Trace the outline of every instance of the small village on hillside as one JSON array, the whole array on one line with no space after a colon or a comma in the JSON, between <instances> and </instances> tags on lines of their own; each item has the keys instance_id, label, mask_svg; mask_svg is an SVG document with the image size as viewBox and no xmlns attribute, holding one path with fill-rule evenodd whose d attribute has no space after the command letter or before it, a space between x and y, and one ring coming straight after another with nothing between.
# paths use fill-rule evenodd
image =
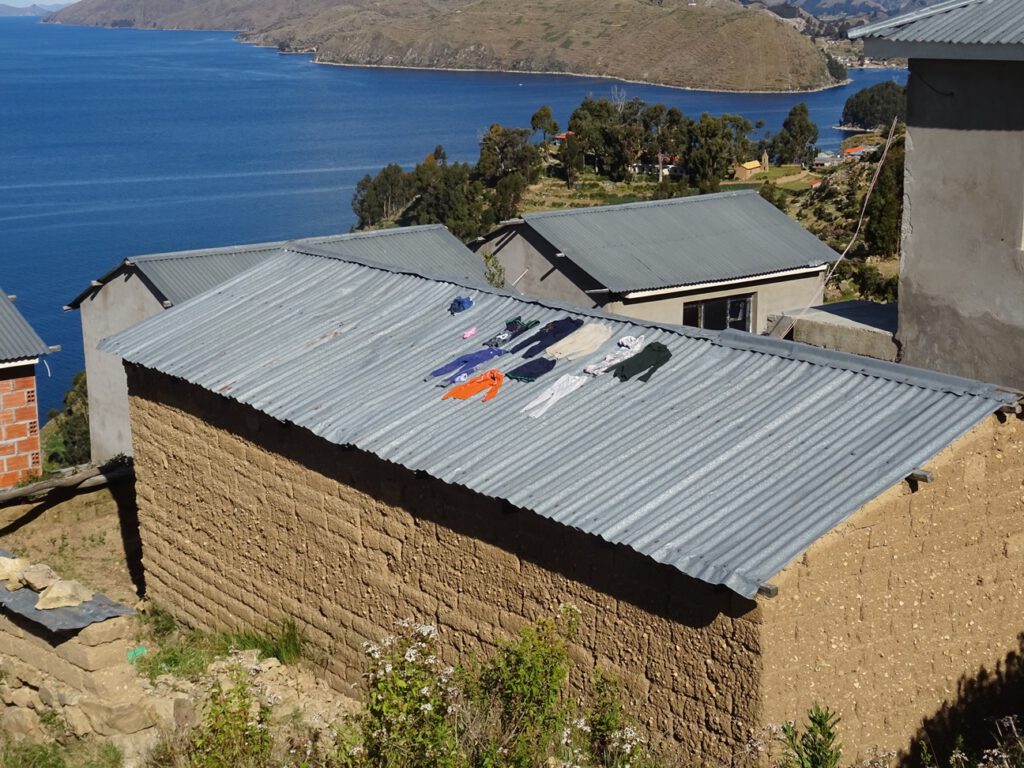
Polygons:
<instances>
[{"instance_id":1,"label":"small village on hillside","mask_svg":"<svg viewBox=\"0 0 1024 768\"><path fill-rule=\"evenodd\" d=\"M0 768L229 767L659 768L665 766L1008 768L1024 767L1024 225L1024 4L1017 0L946 0L848 31L869 58L909 60L909 82L855 96L856 128L838 152L821 152L804 104L793 108L780 133L756 144L739 116L687 118L658 104L587 98L564 127L543 107L528 130L491 126L475 167L447 161L441 144L413 171L391 164L356 185L353 232L131 257L111 264L61 304L81 325L85 366L57 411L41 414L36 382L66 340L41 337L14 295L0 290Z\"/></svg>"}]
</instances>

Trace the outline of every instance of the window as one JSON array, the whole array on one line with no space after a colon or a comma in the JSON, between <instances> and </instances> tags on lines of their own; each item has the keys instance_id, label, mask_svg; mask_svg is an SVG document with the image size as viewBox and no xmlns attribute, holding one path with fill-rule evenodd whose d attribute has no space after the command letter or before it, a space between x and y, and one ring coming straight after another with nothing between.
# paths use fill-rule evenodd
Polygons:
<instances>
[{"instance_id":1,"label":"window","mask_svg":"<svg viewBox=\"0 0 1024 768\"><path fill-rule=\"evenodd\" d=\"M683 320L684 325L712 330L722 330L729 328L751 332L751 306L753 295L734 296L697 302L684 303Z\"/></svg>"}]
</instances>

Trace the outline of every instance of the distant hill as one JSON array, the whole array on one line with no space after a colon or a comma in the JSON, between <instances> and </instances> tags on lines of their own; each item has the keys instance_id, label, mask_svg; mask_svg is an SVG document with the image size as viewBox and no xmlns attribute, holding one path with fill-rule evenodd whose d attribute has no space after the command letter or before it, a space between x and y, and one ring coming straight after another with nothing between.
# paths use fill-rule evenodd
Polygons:
<instances>
[{"instance_id":1,"label":"distant hill","mask_svg":"<svg viewBox=\"0 0 1024 768\"><path fill-rule=\"evenodd\" d=\"M47 15L63 8L67 4L51 5L40 5L36 4L25 7L12 6L4 4L0 4L0 17L19 16L17 17L34 16L39 17Z\"/></svg>"},{"instance_id":2,"label":"distant hill","mask_svg":"<svg viewBox=\"0 0 1024 768\"><path fill-rule=\"evenodd\" d=\"M821 19L828 19L850 17L882 18L921 9L934 4L941 0L751 0L750 4L756 4L770 7L784 5L794 6Z\"/></svg>"},{"instance_id":3,"label":"distant hill","mask_svg":"<svg viewBox=\"0 0 1024 768\"><path fill-rule=\"evenodd\" d=\"M600 75L697 88L732 90L807 90L832 85L823 53L793 27L765 10L746 8L733 0L430 0L124 0L83 0L47 18L57 23L155 28L229 29L241 31L242 39L288 51L314 53L319 62L361 65L404 66L422 68L563 72Z\"/></svg>"}]
</instances>

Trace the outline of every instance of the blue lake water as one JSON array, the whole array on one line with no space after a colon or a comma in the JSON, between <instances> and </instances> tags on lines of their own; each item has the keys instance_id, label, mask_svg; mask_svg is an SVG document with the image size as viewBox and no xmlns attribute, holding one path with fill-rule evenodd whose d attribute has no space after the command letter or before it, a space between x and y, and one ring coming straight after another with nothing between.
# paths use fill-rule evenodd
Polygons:
<instances>
[{"instance_id":1,"label":"blue lake water","mask_svg":"<svg viewBox=\"0 0 1024 768\"><path fill-rule=\"evenodd\" d=\"M58 405L74 373L83 368L79 316L61 308L93 279L125 257L136 254L344 232L355 222L349 204L355 181L391 161L412 166L441 142L452 160L475 161L479 137L490 124L527 125L537 106L550 103L560 124L586 95L609 95L616 86L628 96L679 107L688 114L735 112L776 131L792 105L803 100L821 129L821 147L837 148L842 134L827 128L837 123L846 98L858 89L885 80L905 81L903 70L852 70L852 84L820 93L793 95L698 92L579 77L468 72L464 73L316 66L305 56L286 56L234 42L230 33L117 30L41 25L36 19L0 18L0 287L19 296L17 305L47 342L64 348L48 360L53 375L40 381L41 414Z\"/></svg>"}]
</instances>

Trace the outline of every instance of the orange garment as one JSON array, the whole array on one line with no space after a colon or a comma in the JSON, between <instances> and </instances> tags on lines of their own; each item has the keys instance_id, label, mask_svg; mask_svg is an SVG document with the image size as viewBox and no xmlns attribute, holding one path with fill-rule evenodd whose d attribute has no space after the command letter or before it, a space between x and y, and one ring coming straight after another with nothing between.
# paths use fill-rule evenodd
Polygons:
<instances>
[{"instance_id":1,"label":"orange garment","mask_svg":"<svg viewBox=\"0 0 1024 768\"><path fill-rule=\"evenodd\" d=\"M454 387L443 395L442 399L454 398L462 400L470 399L481 391L488 390L487 394L483 397L481 402L486 402L497 394L503 382L503 374L494 368L476 377Z\"/></svg>"}]
</instances>

